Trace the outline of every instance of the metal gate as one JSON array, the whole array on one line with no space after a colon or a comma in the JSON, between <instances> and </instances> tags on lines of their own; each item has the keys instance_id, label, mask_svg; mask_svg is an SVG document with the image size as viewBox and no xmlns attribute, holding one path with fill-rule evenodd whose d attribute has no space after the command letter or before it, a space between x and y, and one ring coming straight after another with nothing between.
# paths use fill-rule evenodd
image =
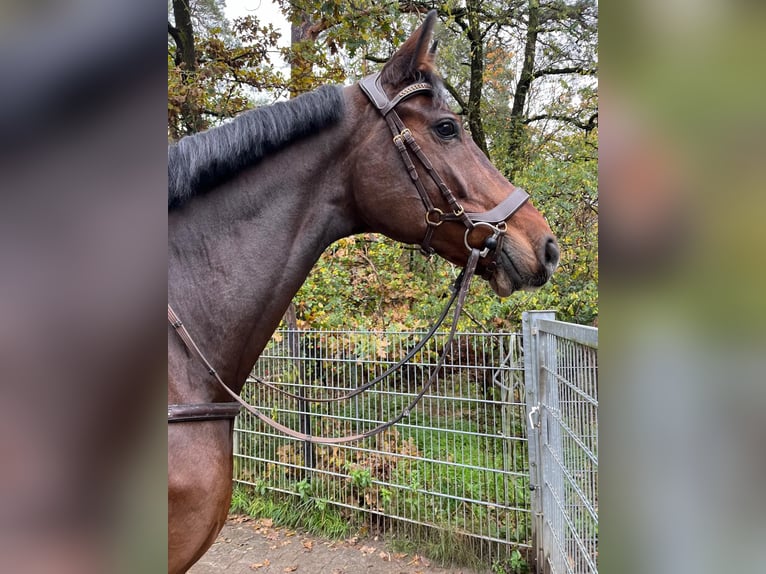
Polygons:
<instances>
[{"instance_id":1,"label":"metal gate","mask_svg":"<svg viewBox=\"0 0 766 574\"><path fill-rule=\"evenodd\" d=\"M470 546L486 564L512 561L514 553L536 564L539 573L597 574L598 503L597 392L598 329L556 321L554 312L528 312L523 314L523 338L514 333L460 333L437 382L408 417L381 435L358 443L332 446L311 445L277 434L245 412L236 421L234 478L237 483L255 486L256 490L304 500L307 496L322 504L364 514L382 528L395 524L414 527L406 536L419 536L419 526L450 536L449 543ZM256 365L255 374L306 397L355 387L378 374L402 357L421 334L412 332L278 331ZM315 434L347 434L387 420L408 404L435 363L445 335L440 333L408 365L389 380L344 405L311 406L301 401L294 402L256 384L245 385L244 398L292 427Z\"/></svg>"},{"instance_id":2,"label":"metal gate","mask_svg":"<svg viewBox=\"0 0 766 574\"><path fill-rule=\"evenodd\" d=\"M598 511L598 332L596 328L555 321L554 312L535 311L523 313L523 329L525 353L525 380L528 415L530 478L533 495L533 544L538 572L582 574L597 573Z\"/></svg>"},{"instance_id":3,"label":"metal gate","mask_svg":"<svg viewBox=\"0 0 766 574\"><path fill-rule=\"evenodd\" d=\"M347 513L364 514L373 525L412 541L428 535L488 564L528 555L532 528L527 450L524 372L519 333L459 333L435 384L405 419L379 435L358 442L336 445L313 445L279 434L244 412L236 420L234 478L238 484L255 486L256 491L303 500L309 497ZM294 393L310 397L356 388L397 362L424 334L415 332L313 331L277 331L253 370L256 375ZM435 365L447 334L439 332L405 367L375 387L345 402L314 405L286 398L254 383L246 385L242 396L284 424L314 435L341 435L360 431L390 419L412 400Z\"/></svg>"}]
</instances>

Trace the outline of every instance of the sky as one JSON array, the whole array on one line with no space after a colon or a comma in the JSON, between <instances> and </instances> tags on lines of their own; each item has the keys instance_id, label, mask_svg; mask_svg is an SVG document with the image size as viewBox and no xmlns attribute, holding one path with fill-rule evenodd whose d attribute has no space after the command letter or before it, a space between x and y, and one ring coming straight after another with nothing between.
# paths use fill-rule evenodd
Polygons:
<instances>
[{"instance_id":1,"label":"sky","mask_svg":"<svg viewBox=\"0 0 766 574\"><path fill-rule=\"evenodd\" d=\"M226 0L224 14L230 21L236 18L251 15L257 16L261 24L271 24L281 32L281 38L277 44L281 47L286 47L290 45L290 25L275 1L271 0ZM290 70L279 53L271 53L271 60L276 68L289 75ZM258 99L258 92L253 90L253 96ZM285 93L280 98L287 97Z\"/></svg>"},{"instance_id":2,"label":"sky","mask_svg":"<svg viewBox=\"0 0 766 574\"><path fill-rule=\"evenodd\" d=\"M263 24L270 23L282 32L282 39L279 46L284 46L289 45L290 35L290 29L289 24L275 1L269 0L226 0L225 15L231 20L235 18L255 14Z\"/></svg>"}]
</instances>

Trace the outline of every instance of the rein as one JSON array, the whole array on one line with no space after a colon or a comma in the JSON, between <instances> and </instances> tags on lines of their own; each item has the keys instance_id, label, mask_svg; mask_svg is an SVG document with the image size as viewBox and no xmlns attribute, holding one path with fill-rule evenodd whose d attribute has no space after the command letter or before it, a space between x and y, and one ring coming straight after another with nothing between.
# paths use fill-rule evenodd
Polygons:
<instances>
[{"instance_id":1,"label":"rein","mask_svg":"<svg viewBox=\"0 0 766 574\"><path fill-rule=\"evenodd\" d=\"M323 444L334 444L361 440L378 434L408 416L413 409L431 387L442 367L453 342L458 322L480 255L479 249L472 249L468 263L455 281L453 288L453 293L440 317L421 341L395 366L389 369L382 375L342 396L331 398L309 399L290 393L263 381L256 381L287 396L316 403L338 401L355 396L384 379L417 353L434 334L443 321L453 303L457 301L454 311L452 324L441 354L434 369L424 385L408 406L396 417L365 432L341 437L319 437L299 432L289 428L263 413L243 399L225 383L215 369L196 344L186 328L170 305L168 305L168 321L185 344L188 350L200 360L225 393L234 399L235 403L215 403L195 405L168 405L168 423L187 422L195 420L209 420L235 417L242 407L262 422L288 436L304 441ZM206 411L206 407L219 405L215 414ZM179 416L179 411L183 411L183 415Z\"/></svg>"},{"instance_id":2,"label":"rein","mask_svg":"<svg viewBox=\"0 0 766 574\"><path fill-rule=\"evenodd\" d=\"M447 316L452 305L457 301L451 326L441 354L428 379L413 400L396 417L365 432L341 437L319 437L299 432L283 425L248 403L226 384L199 348L172 307L168 303L168 320L189 351L199 359L219 385L234 401L228 403L168 404L168 423L233 419L243 408L265 424L290 437L311 443L332 444L361 440L376 435L405 418L429 390L442 368L453 341L466 296L480 259L490 257L489 263L485 265L489 271L495 265L494 254L506 232L506 220L526 202L529 196L523 189L516 187L506 198L493 208L484 212L466 212L394 109L397 105L408 98L421 93L433 94L434 89L431 84L423 82L410 85L399 92L393 99L389 99L380 84L380 73L362 78L358 85L383 117L392 133L394 143L425 208L426 233L420 248L423 255L430 256L436 251L430 245L436 228L446 221L459 222L465 226L464 244L469 252L468 261L452 286L452 294L443 311L424 337L403 359L372 380L340 396L327 398L309 399L289 392L256 378L259 384L292 398L317 403L325 403L349 399L379 383L406 363L432 338ZM447 212L435 206L423 185L409 151L411 151L436 185L449 207ZM469 236L476 227L487 227L491 232L480 249L470 245Z\"/></svg>"}]
</instances>

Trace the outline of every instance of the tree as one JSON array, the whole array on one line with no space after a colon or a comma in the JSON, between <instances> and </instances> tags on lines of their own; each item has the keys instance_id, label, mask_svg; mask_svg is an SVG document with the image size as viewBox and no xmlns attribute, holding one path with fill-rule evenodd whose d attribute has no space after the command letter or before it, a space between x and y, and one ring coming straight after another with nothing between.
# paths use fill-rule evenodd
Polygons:
<instances>
[{"instance_id":1,"label":"tree","mask_svg":"<svg viewBox=\"0 0 766 574\"><path fill-rule=\"evenodd\" d=\"M168 132L171 140L203 130L252 106L251 92L269 90L280 92L286 89L286 81L270 62L270 52L276 51L279 34L271 25L263 26L255 16L248 16L229 23L222 15L220 0L200 0L195 3L184 0L172 0L172 10L168 23Z\"/></svg>"},{"instance_id":2,"label":"tree","mask_svg":"<svg viewBox=\"0 0 766 574\"><path fill-rule=\"evenodd\" d=\"M505 174L532 193L534 204L548 219L562 246L562 262L551 283L540 290L500 300L480 281L472 290L463 327L517 329L521 311L530 308L555 308L563 319L594 324L598 315L598 242L597 141L598 134L596 25L598 14L595 0L470 0L435 4L443 23L439 33L439 67L446 85L475 140ZM200 0L190 8L196 60L188 62L177 18L169 18L169 124L171 138L195 131L193 111L198 110L202 122L212 125L252 105L250 88L266 91L273 98L301 93L322 84L360 78L385 61L435 3L416 0L382 3L369 0L282 0L282 6L293 25L291 46L280 51L292 68L290 79L275 73L271 58L277 51L277 33L251 16L229 23L214 10L221 0ZM295 300L295 325L302 327L346 327L409 328L426 326L442 304L441 296L458 271L438 258L423 260L415 248L399 245L377 235L348 237L332 246L322 257Z\"/></svg>"},{"instance_id":3,"label":"tree","mask_svg":"<svg viewBox=\"0 0 766 574\"><path fill-rule=\"evenodd\" d=\"M192 21L191 8L188 0L173 0L172 3L175 26L168 22L168 31L175 43L175 52L173 56L173 61L180 74L180 86L183 90L185 97L180 98L177 102L177 109L179 124L175 129L177 135L182 133L186 135L200 131L206 128L207 124L203 118L198 99L192 96L192 87L196 83L198 70L194 28Z\"/></svg>"},{"instance_id":4,"label":"tree","mask_svg":"<svg viewBox=\"0 0 766 574\"><path fill-rule=\"evenodd\" d=\"M525 163L524 151L529 140L528 125L545 119L564 122L588 132L597 126L598 110L591 98L586 98L587 105L572 107L573 94L562 94L559 98L553 99L542 113L531 115L527 113L530 90L534 81L543 82L555 77L559 78L583 76L595 76L597 72L596 55L596 17L597 7L594 0L577 0L571 4L558 0L542 3L538 0L528 0L526 14L527 21L522 63L511 109L508 141L510 162L509 177L513 176ZM575 85L585 93L592 87L593 83L576 81ZM587 120L582 119L583 114L588 114ZM553 87L549 82L548 89L553 91ZM571 105L556 105L563 103Z\"/></svg>"}]
</instances>

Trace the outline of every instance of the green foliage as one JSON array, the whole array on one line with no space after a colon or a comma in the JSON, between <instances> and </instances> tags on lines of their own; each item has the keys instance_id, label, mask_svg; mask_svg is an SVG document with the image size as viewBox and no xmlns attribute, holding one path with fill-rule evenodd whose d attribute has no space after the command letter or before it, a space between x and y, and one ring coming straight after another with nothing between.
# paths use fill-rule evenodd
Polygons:
<instances>
[{"instance_id":1,"label":"green foliage","mask_svg":"<svg viewBox=\"0 0 766 574\"><path fill-rule=\"evenodd\" d=\"M526 574L531 571L527 561L518 549L514 549L511 553L508 559L495 561L492 565L492 574Z\"/></svg>"},{"instance_id":2,"label":"green foliage","mask_svg":"<svg viewBox=\"0 0 766 574\"><path fill-rule=\"evenodd\" d=\"M441 305L441 298L458 272L444 261L437 258L425 261L414 248L403 246L379 235L368 234L339 240L325 252L294 300L300 328L348 328L365 326L372 329L394 330L426 326Z\"/></svg>"},{"instance_id":3,"label":"green foliage","mask_svg":"<svg viewBox=\"0 0 766 574\"><path fill-rule=\"evenodd\" d=\"M562 320L588 324L598 324L598 257L597 88L592 76L597 66L596 42L597 4L589 0L572 4L542 0L535 80L526 102L522 116L511 116L522 53L528 3L509 5L488 1L467 4L448 2L436 6L443 24L437 30L440 48L438 68L457 99L456 110L466 106L472 79L468 65L468 19L476 17L483 43L481 120L493 164L530 192L534 204L548 220L561 246L561 263L551 282L538 291L515 293L504 301L497 298L483 281L474 282L461 328L519 330L521 313L529 309L553 309ZM280 51L292 70L289 79L276 69L271 57L277 50L278 32L251 15L231 23L222 16L221 0L206 0L193 4L197 69L192 75L176 62L174 40L168 40L168 135L175 140L188 128L182 118L190 102L210 126L250 106L252 90L276 96L310 90L321 84L344 82L372 71L401 44L433 2L382 3L371 0L280 0L281 8L300 31L302 40ZM439 258L424 260L414 247L398 245L385 238L371 234L340 240L328 249L294 299L299 328L360 328L389 330L425 328L438 313L459 270Z\"/></svg>"},{"instance_id":4,"label":"green foliage","mask_svg":"<svg viewBox=\"0 0 766 574\"><path fill-rule=\"evenodd\" d=\"M197 54L197 69L192 72L176 61L177 45L170 39L168 43L168 132L170 139L177 139L184 135L184 111L189 105L200 110L208 125L212 125L251 107L249 89L282 91L286 88L286 80L269 60L269 52L276 49L280 33L271 25L262 25L254 15L235 20L232 25L199 26L196 32L195 47Z\"/></svg>"},{"instance_id":5,"label":"green foliage","mask_svg":"<svg viewBox=\"0 0 766 574\"><path fill-rule=\"evenodd\" d=\"M368 51L370 47L380 42L386 42L390 45L398 45L406 39L408 30L406 26L415 20L400 13L399 4L378 2L371 0L277 0L292 25L305 26L307 22L311 23L307 35L318 45L322 47L331 55L336 55L342 50L346 52L345 57L352 59Z\"/></svg>"},{"instance_id":6,"label":"green foliage","mask_svg":"<svg viewBox=\"0 0 766 574\"><path fill-rule=\"evenodd\" d=\"M349 477L350 475L352 485L356 488L362 490L370 487L372 483L372 477L370 472L368 469L352 468L349 472Z\"/></svg>"},{"instance_id":7,"label":"green foliage","mask_svg":"<svg viewBox=\"0 0 766 574\"><path fill-rule=\"evenodd\" d=\"M300 481L295 484L295 490L301 500L304 501L311 497L312 493L312 486L310 482L306 479Z\"/></svg>"},{"instance_id":8,"label":"green foliage","mask_svg":"<svg viewBox=\"0 0 766 574\"><path fill-rule=\"evenodd\" d=\"M556 310L560 319L583 324L596 324L598 314L598 187L596 134L568 136L555 143L548 143L535 159L517 178L517 183L529 190L538 208L548 221L559 241L561 249L561 263L549 286L536 293L526 294L532 298L540 297L541 308Z\"/></svg>"},{"instance_id":9,"label":"green foliage","mask_svg":"<svg viewBox=\"0 0 766 574\"><path fill-rule=\"evenodd\" d=\"M246 513L250 505L250 494L247 488L240 484L235 484L232 494L230 509L232 513Z\"/></svg>"}]
</instances>

